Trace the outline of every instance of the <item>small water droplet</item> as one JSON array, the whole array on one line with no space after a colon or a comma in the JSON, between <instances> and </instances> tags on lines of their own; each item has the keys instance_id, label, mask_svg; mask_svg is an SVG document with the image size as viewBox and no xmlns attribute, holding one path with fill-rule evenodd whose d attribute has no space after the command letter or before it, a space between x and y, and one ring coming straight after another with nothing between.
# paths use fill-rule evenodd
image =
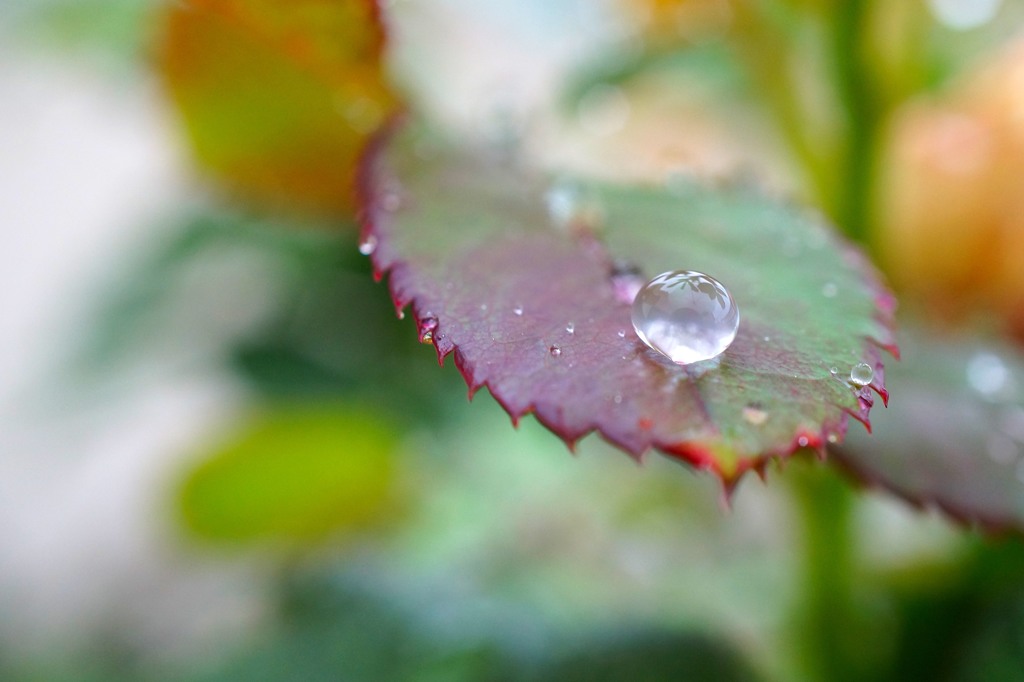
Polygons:
<instances>
[{"instance_id":1,"label":"small water droplet","mask_svg":"<svg viewBox=\"0 0 1024 682\"><path fill-rule=\"evenodd\" d=\"M481 304L480 306L480 310L484 312L486 312L488 309L488 305L486 304Z\"/></svg>"},{"instance_id":2,"label":"small water droplet","mask_svg":"<svg viewBox=\"0 0 1024 682\"><path fill-rule=\"evenodd\" d=\"M753 425L758 426L763 425L767 420L769 415L766 411L757 406L752 405L742 408L742 415L744 420Z\"/></svg>"},{"instance_id":3,"label":"small water droplet","mask_svg":"<svg viewBox=\"0 0 1024 682\"><path fill-rule=\"evenodd\" d=\"M577 109L577 116L580 126L589 134L602 137L611 135L618 132L626 125L631 113L631 108L629 100L621 88L606 84L599 84L590 88L580 99Z\"/></svg>"},{"instance_id":4,"label":"small water droplet","mask_svg":"<svg viewBox=\"0 0 1024 682\"><path fill-rule=\"evenodd\" d=\"M809 441L808 437L804 436L800 436L797 442L800 447L807 447L809 443Z\"/></svg>"},{"instance_id":5,"label":"small water droplet","mask_svg":"<svg viewBox=\"0 0 1024 682\"><path fill-rule=\"evenodd\" d=\"M763 338L765 342L769 342L771 341L771 337L769 336L764 336Z\"/></svg>"},{"instance_id":6,"label":"small water droplet","mask_svg":"<svg viewBox=\"0 0 1024 682\"><path fill-rule=\"evenodd\" d=\"M614 404L621 404L621 403L623 399L621 395L620 394L616 394L613 399Z\"/></svg>"},{"instance_id":7,"label":"small water droplet","mask_svg":"<svg viewBox=\"0 0 1024 682\"><path fill-rule=\"evenodd\" d=\"M433 339L433 334L438 325L438 320L433 314L428 312L423 315L418 322L419 332L419 339L421 343L431 343Z\"/></svg>"},{"instance_id":8,"label":"small water droplet","mask_svg":"<svg viewBox=\"0 0 1024 682\"><path fill-rule=\"evenodd\" d=\"M839 371L837 366L832 366L829 371L832 376L837 376Z\"/></svg>"},{"instance_id":9,"label":"small water droplet","mask_svg":"<svg viewBox=\"0 0 1024 682\"><path fill-rule=\"evenodd\" d=\"M513 310L514 314L517 316L522 316L524 312L523 307L521 306L516 306Z\"/></svg>"},{"instance_id":10,"label":"small water droplet","mask_svg":"<svg viewBox=\"0 0 1024 682\"><path fill-rule=\"evenodd\" d=\"M575 332L575 327L573 323L569 323L566 327L566 332L570 334L574 334Z\"/></svg>"},{"instance_id":11,"label":"small water droplet","mask_svg":"<svg viewBox=\"0 0 1024 682\"><path fill-rule=\"evenodd\" d=\"M376 236L371 234L364 238L359 245L359 250L362 255L367 256L372 255L376 250L378 242Z\"/></svg>"},{"instance_id":12,"label":"small water droplet","mask_svg":"<svg viewBox=\"0 0 1024 682\"><path fill-rule=\"evenodd\" d=\"M833 432L828 434L827 439L829 443L834 444L838 443L839 439L839 435Z\"/></svg>"},{"instance_id":13,"label":"small water droplet","mask_svg":"<svg viewBox=\"0 0 1024 682\"><path fill-rule=\"evenodd\" d=\"M851 370L849 380L853 385L861 387L870 384L874 377L874 371L872 367L866 363L861 362L854 366Z\"/></svg>"},{"instance_id":14,"label":"small water droplet","mask_svg":"<svg viewBox=\"0 0 1024 682\"><path fill-rule=\"evenodd\" d=\"M838 287L834 282L829 282L824 284L822 288L822 295L828 298L834 298L838 293Z\"/></svg>"},{"instance_id":15,"label":"small water droplet","mask_svg":"<svg viewBox=\"0 0 1024 682\"><path fill-rule=\"evenodd\" d=\"M625 330L619 330L617 333L618 337L621 338L625 338L626 334Z\"/></svg>"},{"instance_id":16,"label":"small water droplet","mask_svg":"<svg viewBox=\"0 0 1024 682\"><path fill-rule=\"evenodd\" d=\"M678 364L687 364L711 359L725 351L735 339L739 324L739 313L737 305L724 285L708 275L699 272L678 270L662 273L646 284L634 300L632 311L632 322L638 336L650 347Z\"/></svg>"},{"instance_id":17,"label":"small water droplet","mask_svg":"<svg viewBox=\"0 0 1024 682\"><path fill-rule=\"evenodd\" d=\"M550 354L554 357L560 356L562 352L559 346L555 345L551 345L549 349Z\"/></svg>"},{"instance_id":18,"label":"small water droplet","mask_svg":"<svg viewBox=\"0 0 1024 682\"><path fill-rule=\"evenodd\" d=\"M1011 380L1010 371L998 356L990 352L978 352L968 362L966 368L968 383L974 390L986 398L993 399L1006 392Z\"/></svg>"}]
</instances>

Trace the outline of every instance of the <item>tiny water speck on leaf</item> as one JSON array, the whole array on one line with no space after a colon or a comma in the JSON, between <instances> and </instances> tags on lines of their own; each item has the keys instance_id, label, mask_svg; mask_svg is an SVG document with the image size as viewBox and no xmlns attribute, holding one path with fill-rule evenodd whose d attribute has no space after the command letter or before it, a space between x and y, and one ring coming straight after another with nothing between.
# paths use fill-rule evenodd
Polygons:
<instances>
[{"instance_id":1,"label":"tiny water speck on leaf","mask_svg":"<svg viewBox=\"0 0 1024 682\"><path fill-rule=\"evenodd\" d=\"M721 354L733 343L739 327L739 313L737 305L726 287L711 276L695 271L677 270L660 274L645 285L637 295L632 307L632 322L638 336L651 348L664 355L677 364L688 364L708 360Z\"/></svg>"}]
</instances>

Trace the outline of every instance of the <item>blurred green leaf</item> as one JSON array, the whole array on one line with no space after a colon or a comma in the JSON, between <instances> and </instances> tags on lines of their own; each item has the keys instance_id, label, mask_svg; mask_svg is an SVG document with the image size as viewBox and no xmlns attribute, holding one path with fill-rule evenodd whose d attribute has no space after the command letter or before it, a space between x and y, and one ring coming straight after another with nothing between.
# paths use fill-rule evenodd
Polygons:
<instances>
[{"instance_id":1,"label":"blurred green leaf","mask_svg":"<svg viewBox=\"0 0 1024 682\"><path fill-rule=\"evenodd\" d=\"M188 474L180 490L180 513L187 528L200 537L225 541L281 540L286 541L316 541L334 533L355 533L380 526L394 516L399 506L393 455L394 435L379 417L364 410L319 405L302 408L290 406L257 415Z\"/></svg>"}]
</instances>

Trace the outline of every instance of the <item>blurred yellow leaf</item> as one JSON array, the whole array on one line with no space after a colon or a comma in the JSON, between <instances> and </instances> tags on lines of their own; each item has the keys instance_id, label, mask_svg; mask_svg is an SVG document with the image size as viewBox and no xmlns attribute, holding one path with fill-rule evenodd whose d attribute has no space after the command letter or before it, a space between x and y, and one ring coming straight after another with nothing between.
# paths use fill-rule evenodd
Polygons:
<instances>
[{"instance_id":1,"label":"blurred yellow leaf","mask_svg":"<svg viewBox=\"0 0 1024 682\"><path fill-rule=\"evenodd\" d=\"M373 0L185 0L168 5L158 57L159 67L170 94L179 111L199 162L233 189L253 198L336 214L352 211L355 163L367 138L396 107L396 99L385 81L382 57L385 35Z\"/></svg>"},{"instance_id":2,"label":"blurred yellow leaf","mask_svg":"<svg viewBox=\"0 0 1024 682\"><path fill-rule=\"evenodd\" d=\"M277 540L282 541L317 541L328 535L372 529L393 516L398 496L395 485L394 440L386 425L371 414L323 406L305 409L289 408L254 416L253 420L188 473L179 492L179 508L187 529L204 538L225 541Z\"/></svg>"}]
</instances>

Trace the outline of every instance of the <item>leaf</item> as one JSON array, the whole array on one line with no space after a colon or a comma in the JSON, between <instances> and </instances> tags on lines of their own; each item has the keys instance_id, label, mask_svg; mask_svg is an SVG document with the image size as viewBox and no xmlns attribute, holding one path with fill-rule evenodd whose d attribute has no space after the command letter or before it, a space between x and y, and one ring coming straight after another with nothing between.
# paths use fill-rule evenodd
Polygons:
<instances>
[{"instance_id":1,"label":"leaf","mask_svg":"<svg viewBox=\"0 0 1024 682\"><path fill-rule=\"evenodd\" d=\"M396 106L396 99L385 81L382 63L384 31L373 0L193 0L169 5L159 56L160 67L172 99L180 111L199 162L235 190L257 198L335 213L348 213L353 205L352 189L356 159L369 135Z\"/></svg>"},{"instance_id":2,"label":"leaf","mask_svg":"<svg viewBox=\"0 0 1024 682\"><path fill-rule=\"evenodd\" d=\"M652 447L718 474L727 484L771 457L788 455L801 445L822 447L825 441L842 437L850 413L865 421L873 400L868 389L855 390L841 377L862 360L875 367L874 389L885 396L879 346L891 347L890 320L893 302L864 258L806 212L739 188L710 190L679 182L675 188L596 186L580 190L588 198L564 228L553 222L544 205L553 186L543 175L483 153L440 148L406 128L368 158L362 185L364 244L379 274L386 274L398 310L411 304L423 337L432 340L440 360L452 353L472 392L484 385L515 420L528 412L571 444L592 430L635 456ZM715 276L732 291L743 319L735 342L719 361L682 368L661 359L635 336L621 286L630 282L611 275L623 263L641 268L646 278L671 269L695 269Z\"/></svg>"},{"instance_id":3,"label":"leaf","mask_svg":"<svg viewBox=\"0 0 1024 682\"><path fill-rule=\"evenodd\" d=\"M370 413L338 408L299 409L292 407L258 415L187 475L180 492L180 510L186 526L196 534L209 539L234 542L272 539L280 541L315 541L331 533L357 531L378 526L391 515L397 497L391 453L394 438L384 423Z\"/></svg>"},{"instance_id":4,"label":"leaf","mask_svg":"<svg viewBox=\"0 0 1024 682\"><path fill-rule=\"evenodd\" d=\"M979 337L943 338L938 334L919 327L902 335L906 359L891 372L900 387L900 400L881 418L876 420L872 439L852 438L838 453L839 462L863 481L889 490L919 506L936 506L959 521L976 523L991 530L1024 529L1024 357L1018 351Z\"/></svg>"}]
</instances>

